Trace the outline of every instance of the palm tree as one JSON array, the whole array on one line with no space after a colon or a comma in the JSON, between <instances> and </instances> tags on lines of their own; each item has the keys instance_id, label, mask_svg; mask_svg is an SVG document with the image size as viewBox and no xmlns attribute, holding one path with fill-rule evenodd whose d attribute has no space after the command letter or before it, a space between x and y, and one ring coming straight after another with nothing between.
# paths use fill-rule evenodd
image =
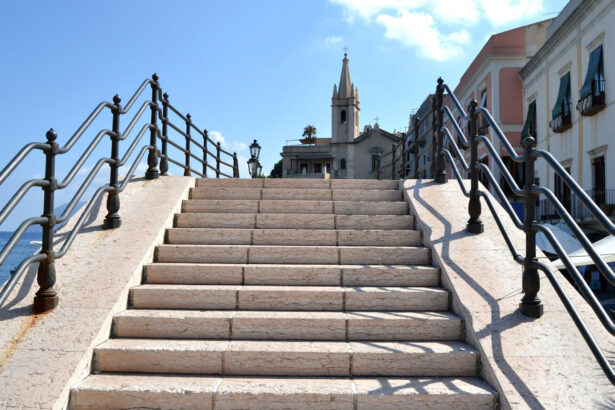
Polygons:
<instances>
[{"instance_id":1,"label":"palm tree","mask_svg":"<svg viewBox=\"0 0 615 410\"><path fill-rule=\"evenodd\" d=\"M312 139L314 135L315 136L317 132L316 127L315 127L312 125L308 125L305 127L304 128L302 136L307 136L307 139Z\"/></svg>"}]
</instances>

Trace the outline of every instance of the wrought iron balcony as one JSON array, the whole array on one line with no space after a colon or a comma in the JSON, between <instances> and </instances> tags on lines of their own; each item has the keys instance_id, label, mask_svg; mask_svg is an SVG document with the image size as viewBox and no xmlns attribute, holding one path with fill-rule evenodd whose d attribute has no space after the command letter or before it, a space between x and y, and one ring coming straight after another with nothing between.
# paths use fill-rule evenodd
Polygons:
<instances>
[{"instance_id":1,"label":"wrought iron balcony","mask_svg":"<svg viewBox=\"0 0 615 410\"><path fill-rule=\"evenodd\" d=\"M580 100L577 105L577 110L584 116L592 116L596 114L602 110L606 107L605 88L605 80L594 80L592 84L592 93L583 99Z\"/></svg>"},{"instance_id":2,"label":"wrought iron balcony","mask_svg":"<svg viewBox=\"0 0 615 410\"><path fill-rule=\"evenodd\" d=\"M571 116L570 103L565 104L565 105L561 115L551 120L549 124L551 129L555 133L562 133L572 127L572 120Z\"/></svg>"}]
</instances>

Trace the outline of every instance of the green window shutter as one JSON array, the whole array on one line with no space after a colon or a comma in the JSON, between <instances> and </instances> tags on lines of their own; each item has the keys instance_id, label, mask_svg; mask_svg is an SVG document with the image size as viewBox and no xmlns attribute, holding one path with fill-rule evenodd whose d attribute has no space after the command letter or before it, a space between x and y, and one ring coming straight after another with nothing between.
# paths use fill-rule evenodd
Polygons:
<instances>
[{"instance_id":1,"label":"green window shutter","mask_svg":"<svg viewBox=\"0 0 615 410\"><path fill-rule=\"evenodd\" d=\"M558 95L555 105L552 111L552 118L554 119L562 115L563 111L563 105L564 101L569 100L570 92L570 73L568 72L567 74L560 78L560 83Z\"/></svg>"},{"instance_id":2,"label":"green window shutter","mask_svg":"<svg viewBox=\"0 0 615 410\"><path fill-rule=\"evenodd\" d=\"M592 90L592 84L594 77L596 73L599 69L601 65L602 61L602 45L593 51L590 55L590 59L584 83L580 91L580 100L584 99L591 94Z\"/></svg>"},{"instance_id":3,"label":"green window shutter","mask_svg":"<svg viewBox=\"0 0 615 410\"><path fill-rule=\"evenodd\" d=\"M536 108L536 102L532 101L529 105L524 125L521 136L521 140L525 139L528 136L530 136L531 124L532 120L535 116Z\"/></svg>"}]
</instances>

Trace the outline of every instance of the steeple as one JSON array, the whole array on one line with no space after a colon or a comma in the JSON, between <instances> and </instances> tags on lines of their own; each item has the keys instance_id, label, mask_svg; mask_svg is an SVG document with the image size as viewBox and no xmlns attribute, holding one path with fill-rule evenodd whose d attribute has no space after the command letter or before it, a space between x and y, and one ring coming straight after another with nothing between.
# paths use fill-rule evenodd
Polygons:
<instances>
[{"instance_id":1,"label":"steeple","mask_svg":"<svg viewBox=\"0 0 615 410\"><path fill-rule=\"evenodd\" d=\"M347 53L344 53L343 63L339 85L338 92L338 98L344 98L353 97L352 89L352 83L349 70L348 63Z\"/></svg>"}]
</instances>

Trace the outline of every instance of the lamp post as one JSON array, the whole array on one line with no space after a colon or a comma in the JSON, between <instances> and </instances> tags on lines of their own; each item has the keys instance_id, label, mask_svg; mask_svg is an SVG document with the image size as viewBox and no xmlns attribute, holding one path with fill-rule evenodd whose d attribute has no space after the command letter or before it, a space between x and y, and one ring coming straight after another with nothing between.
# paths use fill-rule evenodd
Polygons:
<instances>
[{"instance_id":1,"label":"lamp post","mask_svg":"<svg viewBox=\"0 0 615 410\"><path fill-rule=\"evenodd\" d=\"M260 178L262 173L262 167L259 161L259 157L261 148L256 139L254 139L253 143L249 146L251 157L248 161L247 160L249 172L252 178Z\"/></svg>"}]
</instances>

